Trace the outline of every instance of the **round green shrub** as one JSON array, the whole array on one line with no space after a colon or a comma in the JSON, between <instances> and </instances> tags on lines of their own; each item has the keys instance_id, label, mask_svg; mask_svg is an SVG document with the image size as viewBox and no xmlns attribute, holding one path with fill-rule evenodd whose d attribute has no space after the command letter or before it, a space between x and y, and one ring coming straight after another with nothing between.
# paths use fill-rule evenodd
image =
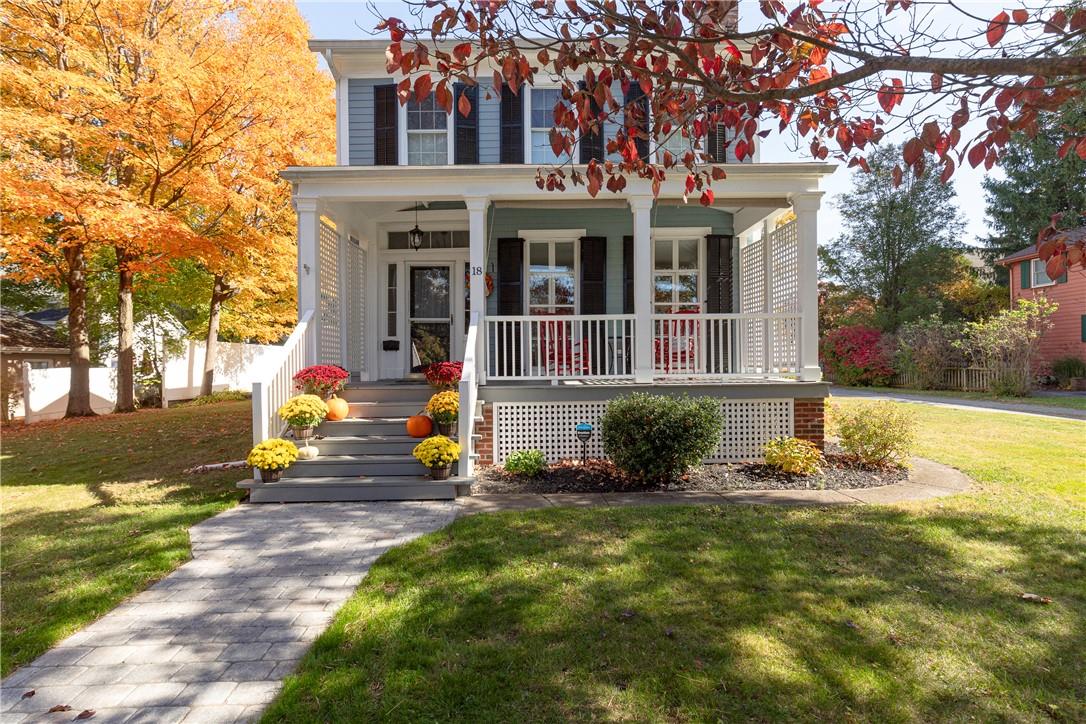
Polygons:
<instances>
[{"instance_id":1,"label":"round green shrub","mask_svg":"<svg viewBox=\"0 0 1086 724\"><path fill-rule=\"evenodd\" d=\"M504 463L504 467L507 472L520 476L529 477L535 477L541 474L546 468L547 464L543 452L539 450L519 450L510 454Z\"/></svg>"},{"instance_id":2,"label":"round green shrub","mask_svg":"<svg viewBox=\"0 0 1086 724\"><path fill-rule=\"evenodd\" d=\"M722 439L723 419L718 400L706 397L670 396L634 393L611 401L601 419L602 441L605 454L622 470L632 476L654 481L670 481L715 451Z\"/></svg>"}]
</instances>

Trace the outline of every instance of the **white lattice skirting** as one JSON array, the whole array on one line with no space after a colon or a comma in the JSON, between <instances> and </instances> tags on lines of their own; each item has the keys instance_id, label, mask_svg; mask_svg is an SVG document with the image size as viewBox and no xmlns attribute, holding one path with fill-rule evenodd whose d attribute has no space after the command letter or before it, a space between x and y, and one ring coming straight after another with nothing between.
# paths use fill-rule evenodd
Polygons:
<instances>
[{"instance_id":1,"label":"white lattice skirting","mask_svg":"<svg viewBox=\"0 0 1086 724\"><path fill-rule=\"evenodd\" d=\"M564 458L580 458L583 444L575 438L574 428L578 423L589 422L596 428L586 450L589 457L604 458L599 423L608 403L604 401L579 402L516 402L494 403L494 462L501 465L512 452L528 449L540 449L551 463ZM725 422L721 443L717 450L706 462L748 462L762 460L765 442L777 437L792 437L794 428L793 399L763 399L759 400L721 400L721 407Z\"/></svg>"}]
</instances>

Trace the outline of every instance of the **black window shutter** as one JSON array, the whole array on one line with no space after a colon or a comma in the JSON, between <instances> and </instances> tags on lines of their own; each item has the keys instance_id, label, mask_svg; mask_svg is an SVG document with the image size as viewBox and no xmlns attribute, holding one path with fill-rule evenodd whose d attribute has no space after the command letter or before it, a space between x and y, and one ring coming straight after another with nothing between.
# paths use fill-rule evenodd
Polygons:
<instances>
[{"instance_id":1,"label":"black window shutter","mask_svg":"<svg viewBox=\"0 0 1086 724\"><path fill-rule=\"evenodd\" d=\"M633 236L628 235L623 237L623 314L631 314L635 312L634 283Z\"/></svg>"},{"instance_id":2,"label":"black window shutter","mask_svg":"<svg viewBox=\"0 0 1086 724\"><path fill-rule=\"evenodd\" d=\"M395 83L373 86L374 100L374 165L398 165L398 131L397 127L398 113Z\"/></svg>"},{"instance_id":3,"label":"black window shutter","mask_svg":"<svg viewBox=\"0 0 1086 724\"><path fill-rule=\"evenodd\" d=\"M524 240L519 238L499 238L497 242L498 302L498 315L523 315L523 268Z\"/></svg>"},{"instance_id":4,"label":"black window shutter","mask_svg":"<svg viewBox=\"0 0 1086 724\"><path fill-rule=\"evenodd\" d=\"M706 237L707 244L706 285L706 311L711 314L733 313L733 289L732 236L711 234Z\"/></svg>"},{"instance_id":5,"label":"black window shutter","mask_svg":"<svg viewBox=\"0 0 1086 724\"><path fill-rule=\"evenodd\" d=\"M586 236L580 238L580 259L581 273L580 296L580 309L582 314L606 314L606 255L607 237L601 236Z\"/></svg>"},{"instance_id":6,"label":"black window shutter","mask_svg":"<svg viewBox=\"0 0 1086 724\"><path fill-rule=\"evenodd\" d=\"M1023 289L1027 289L1031 288L1032 276L1032 260L1027 260L1020 263L1020 287Z\"/></svg>"},{"instance_id":7,"label":"black window shutter","mask_svg":"<svg viewBox=\"0 0 1086 724\"><path fill-rule=\"evenodd\" d=\"M593 159L603 162L604 156L604 139L602 129L602 118L598 126L585 132L580 139L580 163L587 163ZM590 101L590 105L593 116L598 118L600 108L593 97ZM586 87L585 81L580 81L579 86L583 91Z\"/></svg>"},{"instance_id":8,"label":"black window shutter","mask_svg":"<svg viewBox=\"0 0 1086 724\"><path fill-rule=\"evenodd\" d=\"M649 127L649 99L636 81L631 81L628 91L625 95L624 101L628 113L631 106L640 107L640 118L632 119L626 124L627 128L636 127L647 133ZM634 141L639 157L645 160L649 160L649 142L647 138L636 137Z\"/></svg>"},{"instance_id":9,"label":"black window shutter","mask_svg":"<svg viewBox=\"0 0 1086 724\"><path fill-rule=\"evenodd\" d=\"M507 85L503 85L501 90L500 111L500 162L504 164L521 164L525 162L524 155L524 143L523 128L524 120L522 94L527 90L522 83L517 94L513 93Z\"/></svg>"},{"instance_id":10,"label":"black window shutter","mask_svg":"<svg viewBox=\"0 0 1086 724\"><path fill-rule=\"evenodd\" d=\"M455 163L472 165L479 163L478 132L478 97L477 86L472 86L462 83L454 83L454 101ZM467 117L463 116L459 111L458 104L461 95L465 96L471 105L471 109Z\"/></svg>"},{"instance_id":11,"label":"black window shutter","mask_svg":"<svg viewBox=\"0 0 1086 724\"><path fill-rule=\"evenodd\" d=\"M727 163L727 145L726 126L722 123L711 123L707 134L706 149L711 161L719 163Z\"/></svg>"}]
</instances>

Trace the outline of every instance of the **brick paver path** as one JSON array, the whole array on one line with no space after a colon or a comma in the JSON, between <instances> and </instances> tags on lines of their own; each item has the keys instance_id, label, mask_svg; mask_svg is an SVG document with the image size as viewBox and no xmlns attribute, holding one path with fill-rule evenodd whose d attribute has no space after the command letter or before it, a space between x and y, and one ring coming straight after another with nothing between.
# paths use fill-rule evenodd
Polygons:
<instances>
[{"instance_id":1,"label":"brick paver path","mask_svg":"<svg viewBox=\"0 0 1086 724\"><path fill-rule=\"evenodd\" d=\"M91 722L229 722L253 719L276 694L283 679L353 591L375 559L390 548L450 523L457 513L453 501L385 503L261 505L241 505L191 528L193 560L0 682L0 718L1 722L72 721L83 709L96 711ZM51 706L71 706L70 711L47 714Z\"/></svg>"}]
</instances>

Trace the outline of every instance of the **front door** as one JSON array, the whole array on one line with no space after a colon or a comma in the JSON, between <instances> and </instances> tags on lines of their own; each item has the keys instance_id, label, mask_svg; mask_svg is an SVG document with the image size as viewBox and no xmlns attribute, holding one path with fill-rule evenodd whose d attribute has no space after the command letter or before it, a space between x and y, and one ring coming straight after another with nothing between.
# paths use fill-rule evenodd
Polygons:
<instances>
[{"instance_id":1,"label":"front door","mask_svg":"<svg viewBox=\"0 0 1086 724\"><path fill-rule=\"evenodd\" d=\"M453 265L449 263L409 263L407 267L408 275L408 299L409 315L408 322L410 343L408 347L408 368L414 373L420 372L428 364L452 360L454 342L453 327L454 322Z\"/></svg>"}]
</instances>

